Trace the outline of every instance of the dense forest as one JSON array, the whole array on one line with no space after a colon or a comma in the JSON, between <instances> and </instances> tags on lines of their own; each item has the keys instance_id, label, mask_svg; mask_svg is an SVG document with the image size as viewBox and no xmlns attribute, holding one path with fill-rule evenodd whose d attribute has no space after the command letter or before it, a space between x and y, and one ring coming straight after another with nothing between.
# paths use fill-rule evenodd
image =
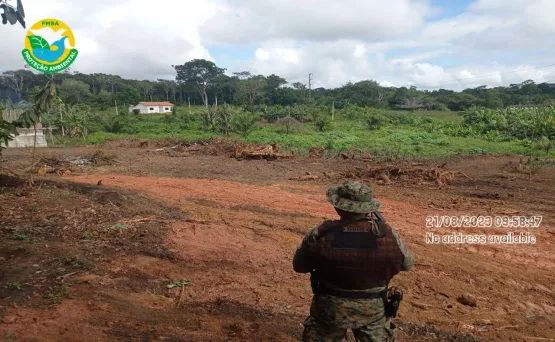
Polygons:
<instances>
[{"instance_id":1,"label":"dense forest","mask_svg":"<svg viewBox=\"0 0 555 342\"><path fill-rule=\"evenodd\" d=\"M308 89L307 85L299 82L290 84L287 80L277 75L253 75L248 72L237 72L229 76L225 74L226 70L207 60L193 60L181 65L173 66L176 71L176 78L172 80L158 79L157 81L124 79L118 76L100 73L86 74L77 71L60 73L54 76L60 98L67 104L86 104L96 108L107 108L115 105L124 106L142 101L171 101L177 104L206 105L216 104L255 105L259 104L274 105L312 104L329 105L334 104L337 109L348 104L380 108L420 110L447 110L460 111L473 106L480 106L494 109L517 105L540 105L555 102L555 83L545 83L537 84L531 80L505 87L489 88L485 86L466 89L460 92L443 89L429 91L403 87L384 87L371 80L349 83L337 88L329 89L322 88ZM0 75L0 100L9 100L14 103L32 99L47 82L48 76L23 69L5 72Z\"/></svg>"}]
</instances>

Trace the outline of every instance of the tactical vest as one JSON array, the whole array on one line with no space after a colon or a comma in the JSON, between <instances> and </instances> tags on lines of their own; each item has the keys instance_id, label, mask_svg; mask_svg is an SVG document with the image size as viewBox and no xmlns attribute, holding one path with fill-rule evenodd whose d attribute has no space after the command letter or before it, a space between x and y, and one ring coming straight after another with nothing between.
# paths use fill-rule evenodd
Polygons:
<instances>
[{"instance_id":1,"label":"tactical vest","mask_svg":"<svg viewBox=\"0 0 555 342\"><path fill-rule=\"evenodd\" d=\"M354 290L363 290L378 287L387 286L392 277L400 272L404 256L397 243L390 226L383 222L364 219L353 221L325 221L318 229L318 236L310 251L311 256L315 262L318 275L320 279L341 289Z\"/></svg>"}]
</instances>

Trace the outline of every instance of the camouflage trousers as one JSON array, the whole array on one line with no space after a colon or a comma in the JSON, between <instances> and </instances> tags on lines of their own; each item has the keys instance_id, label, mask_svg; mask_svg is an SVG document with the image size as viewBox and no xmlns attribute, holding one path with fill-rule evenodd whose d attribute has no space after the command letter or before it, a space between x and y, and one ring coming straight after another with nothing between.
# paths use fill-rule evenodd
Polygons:
<instances>
[{"instance_id":1,"label":"camouflage trousers","mask_svg":"<svg viewBox=\"0 0 555 342\"><path fill-rule=\"evenodd\" d=\"M308 317L304 324L304 330L302 336L302 342L340 342L347 341L347 329L338 327L320 324L312 317ZM395 325L388 319L384 325L372 325L360 327L361 328L352 329L353 334L357 342L394 342L396 337L397 329Z\"/></svg>"},{"instance_id":2,"label":"camouflage trousers","mask_svg":"<svg viewBox=\"0 0 555 342\"><path fill-rule=\"evenodd\" d=\"M346 299L324 295L320 295L313 298L312 304L310 310L310 315L305 321L302 342L341 342L346 340L347 329L351 329L355 337L357 342L394 342L397 333L397 329L390 319L385 316L382 299Z\"/></svg>"}]
</instances>

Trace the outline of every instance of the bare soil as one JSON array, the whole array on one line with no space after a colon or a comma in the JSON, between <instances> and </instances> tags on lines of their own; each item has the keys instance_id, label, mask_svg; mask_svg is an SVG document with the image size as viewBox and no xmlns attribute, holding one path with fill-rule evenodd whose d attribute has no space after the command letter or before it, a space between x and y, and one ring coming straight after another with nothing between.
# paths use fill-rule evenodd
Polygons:
<instances>
[{"instance_id":1,"label":"bare soil","mask_svg":"<svg viewBox=\"0 0 555 342\"><path fill-rule=\"evenodd\" d=\"M292 256L304 233L324 219L335 218L335 213L324 197L326 188L352 178L372 184L387 221L398 231L417 259L415 268L394 278L394 284L405 288L405 296L397 322L401 327L399 341L555 341L555 173L552 166L538 167L530 174L518 156L490 156L460 157L440 162L374 161L369 157L344 156L333 160L319 157L250 160L233 148L217 144L171 149L175 145L137 141L114 141L100 148L38 149L39 162L35 167L35 186L31 187L14 177L0 177L0 340L20 341L298 341L312 299L308 276L292 271ZM540 228L426 228L426 217L433 216L522 216L542 215ZM428 244L425 238L427 233L445 234L454 232L480 234L530 233L536 237L536 244ZM4 151L2 166L19 174L31 165L30 149L11 149Z\"/></svg>"}]
</instances>

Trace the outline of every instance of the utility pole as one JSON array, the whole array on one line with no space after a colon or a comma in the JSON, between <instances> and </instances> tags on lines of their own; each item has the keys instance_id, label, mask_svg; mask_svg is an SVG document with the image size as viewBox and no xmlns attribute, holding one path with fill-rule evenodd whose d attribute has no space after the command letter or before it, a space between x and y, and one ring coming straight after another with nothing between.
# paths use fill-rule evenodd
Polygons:
<instances>
[{"instance_id":1,"label":"utility pole","mask_svg":"<svg viewBox=\"0 0 555 342\"><path fill-rule=\"evenodd\" d=\"M309 102L311 99L311 87L312 75L314 74L310 73L309 76L309 85L308 83L309 87L308 92Z\"/></svg>"}]
</instances>

